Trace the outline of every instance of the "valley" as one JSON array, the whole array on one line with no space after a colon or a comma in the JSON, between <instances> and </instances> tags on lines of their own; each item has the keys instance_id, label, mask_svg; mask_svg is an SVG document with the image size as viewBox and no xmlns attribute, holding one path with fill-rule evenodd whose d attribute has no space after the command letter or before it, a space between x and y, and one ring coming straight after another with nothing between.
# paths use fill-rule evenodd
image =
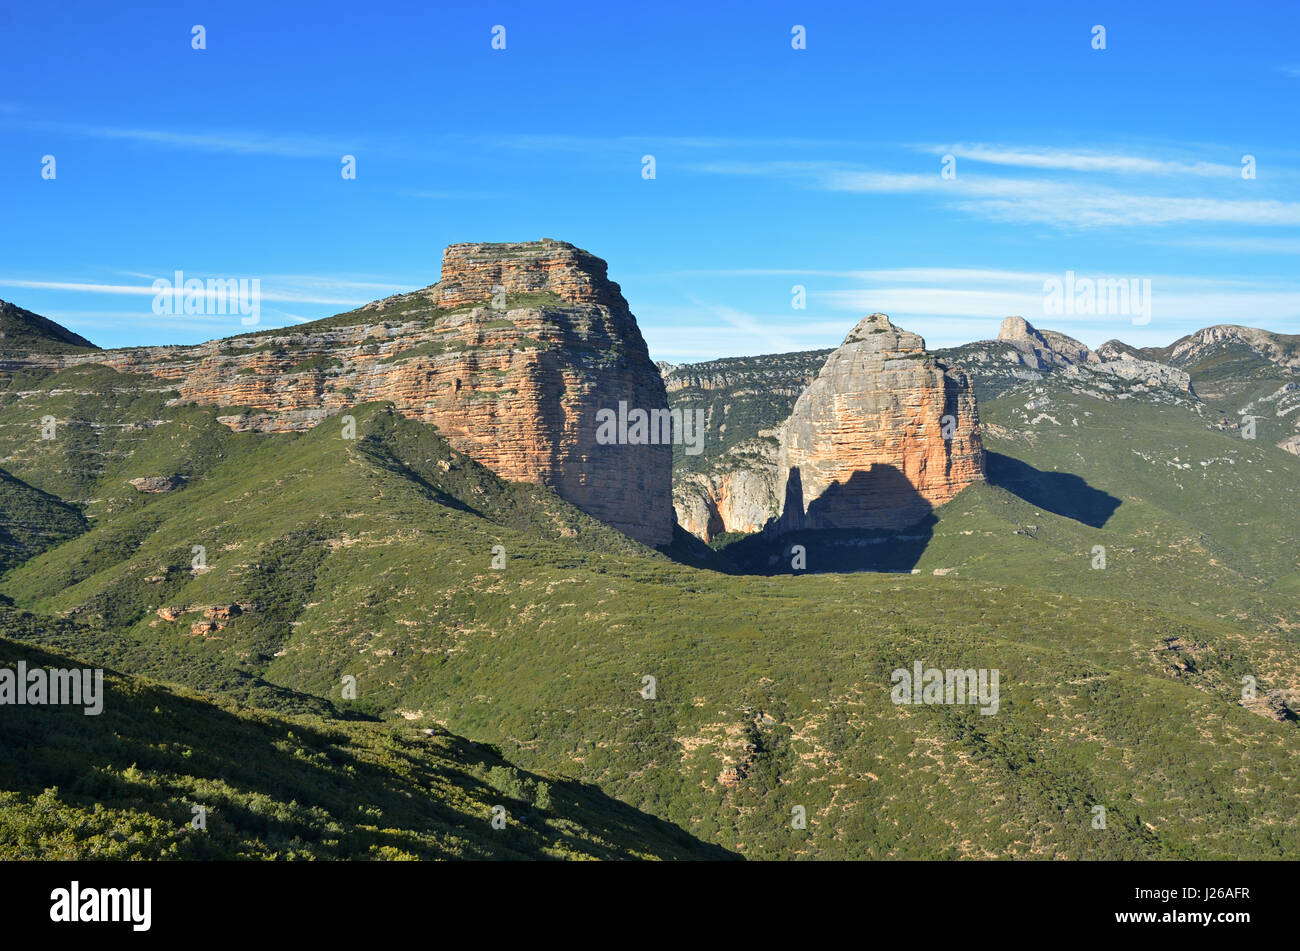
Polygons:
<instances>
[{"instance_id":1,"label":"valley","mask_svg":"<svg viewBox=\"0 0 1300 951\"><path fill-rule=\"evenodd\" d=\"M6 662L107 669L104 716L39 707L0 721L0 853L8 857L641 858L689 859L1280 858L1296 850L1300 753L1300 458L1294 451L1295 339L1246 328L1212 327L1159 352L1110 343L1097 350L1011 317L998 338L937 352L881 314L865 318L839 349L656 367L604 262L563 242L449 247L440 284L286 331L257 331L193 347L104 351L6 304L0 345L0 646ZM891 672L916 665L998 672L995 715L974 706L891 702ZM626 405L703 414L702 445L599 442L597 413ZM793 519L788 485L793 468L809 473ZM187 831L193 805L209 810L207 836ZM1241 438L1243 415L1257 416L1255 440ZM493 829L493 806L504 804L512 821ZM852 481L888 468L887 483Z\"/></svg>"}]
</instances>

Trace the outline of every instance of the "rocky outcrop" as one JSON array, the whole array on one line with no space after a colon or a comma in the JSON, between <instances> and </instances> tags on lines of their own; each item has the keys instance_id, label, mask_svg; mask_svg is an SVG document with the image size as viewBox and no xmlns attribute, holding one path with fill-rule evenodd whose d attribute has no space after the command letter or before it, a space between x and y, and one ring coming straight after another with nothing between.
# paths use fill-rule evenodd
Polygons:
<instances>
[{"instance_id":1,"label":"rocky outcrop","mask_svg":"<svg viewBox=\"0 0 1300 951\"><path fill-rule=\"evenodd\" d=\"M550 294L571 305L591 305L627 312L627 304L618 285L608 280L606 262L570 244L547 239L539 242L486 244L466 243L450 245L444 250L441 279L437 287L437 297L441 307L448 309L480 305L490 300L495 289L500 288L508 297L532 294Z\"/></svg>"},{"instance_id":2,"label":"rocky outcrop","mask_svg":"<svg viewBox=\"0 0 1300 951\"><path fill-rule=\"evenodd\" d=\"M352 312L292 329L249 334L192 347L160 347L21 359L20 364L56 367L99 362L123 372L146 373L170 382L179 393L173 402L247 409L217 417L232 429L283 432L309 429L359 403L390 400L400 414L436 426L449 443L506 479L544 484L584 511L648 545L667 544L673 535L670 445L602 445L596 441L597 411L626 405L648 411L667 407L664 385L618 285L608 279L605 262L570 244L548 240L524 243L452 245L446 249L440 283L373 303Z\"/></svg>"},{"instance_id":3,"label":"rocky outcrop","mask_svg":"<svg viewBox=\"0 0 1300 951\"><path fill-rule=\"evenodd\" d=\"M964 374L926 353L921 337L898 329L882 314L863 319L839 349L726 360L662 369L674 406L706 405L712 430L705 455L679 461L674 473L673 499L679 525L707 542L723 532L782 532L806 528L900 528L914 523L969 484L983 478L983 457L974 396ZM951 416L953 425L945 440L944 416Z\"/></svg>"},{"instance_id":4,"label":"rocky outcrop","mask_svg":"<svg viewBox=\"0 0 1300 951\"><path fill-rule=\"evenodd\" d=\"M1175 367L1146 358L1145 352L1113 340L1094 351L1066 334L1038 329L1020 316L1011 316L1002 322L997 339L980 341L937 352L939 358L956 362L967 370L981 400L995 398L1015 388L1051 377L1075 393L1105 400L1136 398L1147 401L1192 406L1198 403L1189 374Z\"/></svg>"},{"instance_id":5,"label":"rocky outcrop","mask_svg":"<svg viewBox=\"0 0 1300 951\"><path fill-rule=\"evenodd\" d=\"M726 532L752 533L761 530L777 510L776 475L776 444L757 440L740 445L735 455L730 453L709 472L687 472L674 476L673 499L678 524L688 532L706 541Z\"/></svg>"},{"instance_id":6,"label":"rocky outcrop","mask_svg":"<svg viewBox=\"0 0 1300 951\"><path fill-rule=\"evenodd\" d=\"M984 478L984 463L975 399L965 374L927 354L921 337L895 327L884 314L865 317L826 361L816 380L803 392L781 431L776 483L783 504L779 517L767 527L773 534L800 529L899 529L915 523L967 486Z\"/></svg>"},{"instance_id":7,"label":"rocky outcrop","mask_svg":"<svg viewBox=\"0 0 1300 951\"><path fill-rule=\"evenodd\" d=\"M1039 331L1021 316L1009 316L1002 322L997 340L1010 344L1026 354L1028 364L1036 369L1051 366L1064 366L1085 363L1101 363L1100 357L1083 344L1075 339L1053 331Z\"/></svg>"},{"instance_id":8,"label":"rocky outcrop","mask_svg":"<svg viewBox=\"0 0 1300 951\"><path fill-rule=\"evenodd\" d=\"M719 359L702 363L677 365L660 364L670 404L684 412L702 408L705 413L704 451L696 456L682 455L675 461L673 476L673 501L679 525L706 542L725 532L756 532L778 511L775 483L778 427L789 415L797 398L815 378L831 349L795 353Z\"/></svg>"},{"instance_id":9,"label":"rocky outcrop","mask_svg":"<svg viewBox=\"0 0 1300 951\"><path fill-rule=\"evenodd\" d=\"M181 485L184 481L178 476L160 476L142 477L129 480L129 484L139 492L146 493L163 493L171 491Z\"/></svg>"}]
</instances>

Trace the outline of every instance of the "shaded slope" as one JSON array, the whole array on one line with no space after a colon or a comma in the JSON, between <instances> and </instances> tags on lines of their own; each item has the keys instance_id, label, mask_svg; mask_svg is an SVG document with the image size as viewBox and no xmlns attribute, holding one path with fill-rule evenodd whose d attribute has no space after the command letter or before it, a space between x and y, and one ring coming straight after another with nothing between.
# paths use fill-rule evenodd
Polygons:
<instances>
[{"instance_id":1,"label":"shaded slope","mask_svg":"<svg viewBox=\"0 0 1300 951\"><path fill-rule=\"evenodd\" d=\"M79 707L8 706L0 720L0 859L172 859L719 858L726 854L580 784L518 770L495 752L440 730L278 715L108 672L101 715L85 717ZM70 668L78 661L0 638L0 665L12 668L20 658L33 667ZM191 828L195 805L205 807L206 830ZM491 826L494 806L506 809L505 828Z\"/></svg>"},{"instance_id":2,"label":"shaded slope","mask_svg":"<svg viewBox=\"0 0 1300 951\"><path fill-rule=\"evenodd\" d=\"M98 349L94 344L51 320L8 302L0 301L0 354L31 353L68 353Z\"/></svg>"},{"instance_id":3,"label":"shaded slope","mask_svg":"<svg viewBox=\"0 0 1300 951\"><path fill-rule=\"evenodd\" d=\"M78 510L57 497L30 486L0 468L0 574L6 569L82 532L87 522Z\"/></svg>"}]
</instances>

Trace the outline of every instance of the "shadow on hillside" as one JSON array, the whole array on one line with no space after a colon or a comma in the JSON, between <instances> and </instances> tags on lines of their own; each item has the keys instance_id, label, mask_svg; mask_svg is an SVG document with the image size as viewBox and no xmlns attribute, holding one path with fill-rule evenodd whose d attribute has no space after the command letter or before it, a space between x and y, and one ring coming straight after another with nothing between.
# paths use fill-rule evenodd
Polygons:
<instances>
[{"instance_id":1,"label":"shadow on hillside","mask_svg":"<svg viewBox=\"0 0 1300 951\"><path fill-rule=\"evenodd\" d=\"M496 749L441 732L431 737L390 723L372 726L301 717L289 718L246 708L243 715L152 683L124 680L108 671L101 715L88 717L53 704L14 706L0 721L0 791L35 797L56 786L59 799L89 811L97 806L161 818L170 829L152 837L134 830L137 857L228 859L275 853L334 859L374 858L386 847L423 858L532 859L553 857L557 848L579 857L622 860L644 852L675 859L733 859L741 857L577 780L535 774L508 763ZM0 664L11 668L20 657L32 668L77 668L77 660L0 637ZM209 814L206 835L179 835L171 829L187 830L195 790L203 787ZM510 819L505 831L489 826L491 804L504 804ZM0 825L9 809L35 809L11 803L0 809Z\"/></svg>"},{"instance_id":2,"label":"shadow on hillside","mask_svg":"<svg viewBox=\"0 0 1300 951\"><path fill-rule=\"evenodd\" d=\"M898 468L886 464L853 472L846 482L832 482L822 493L805 505L802 474L797 467L791 470L784 489L785 502L780 517L772 520L763 531L725 546L720 553L734 565L736 574L778 574L864 572L910 572L916 565L932 537L937 519L929 503Z\"/></svg>"},{"instance_id":3,"label":"shadow on hillside","mask_svg":"<svg viewBox=\"0 0 1300 951\"><path fill-rule=\"evenodd\" d=\"M1120 504L1121 500L1103 491L1091 487L1080 477L1069 473L1041 471L1015 458L994 452L986 452L986 477L989 484L1005 489L1033 505L1057 515L1070 518L1096 528L1103 527Z\"/></svg>"}]
</instances>

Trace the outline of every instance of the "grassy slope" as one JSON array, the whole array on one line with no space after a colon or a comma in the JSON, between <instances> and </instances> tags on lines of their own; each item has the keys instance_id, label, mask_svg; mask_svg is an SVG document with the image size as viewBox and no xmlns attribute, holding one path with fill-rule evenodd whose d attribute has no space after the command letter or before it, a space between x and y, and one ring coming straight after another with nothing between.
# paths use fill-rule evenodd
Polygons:
<instances>
[{"instance_id":1,"label":"grassy slope","mask_svg":"<svg viewBox=\"0 0 1300 951\"><path fill-rule=\"evenodd\" d=\"M55 496L31 487L0 468L0 572L50 547L81 533L86 527L85 519L77 509Z\"/></svg>"},{"instance_id":2,"label":"grassy slope","mask_svg":"<svg viewBox=\"0 0 1300 951\"><path fill-rule=\"evenodd\" d=\"M638 547L539 489L504 484L417 425L370 406L357 410L359 440L346 442L329 422L306 435L224 436L204 411L185 417L196 436L177 440L167 424L149 429L131 449L154 469L188 461L203 473L172 494L101 499L137 465L126 455L85 486L92 530L8 573L0 589L28 611L73 613L58 629L61 650L152 665L155 676L233 678L292 708L304 696L345 708L337 690L343 673L358 677L359 707L499 744L521 766L578 776L628 804L745 855L768 857L967 856L1211 857L1278 856L1298 846L1296 728L1251 714L1238 703L1240 676L1254 673L1264 689L1293 685L1296 647L1265 596L1287 596L1283 545L1296 527L1274 517L1278 487L1295 476L1293 458L1264 446L1241 450L1245 482L1166 466L1160 453L1193 436L1157 416L1107 437L1103 418L1081 417L1081 443L1024 423L1011 403L984 411L1006 434L989 442L1045 471L1058 464L1122 501L1102 529L1045 511L998 487L975 487L944 508L919 565L925 574L732 577L685 567ZM1000 669L1003 709L991 718L965 708L892 706L889 671L912 663ZM190 636L198 611L168 623L154 609L240 602L258 603L214 636ZM1221 458L1237 447L1197 423L1198 450ZM1098 542L1113 549L1106 572L1091 571L1089 549ZM211 571L190 571L192 545L206 545ZM1109 807L1108 831L1091 830L1092 805ZM1171 547L1208 532L1207 553ZM808 830L789 827L794 805L807 808ZM657 700L641 698L643 676L658 678ZM28 620L16 636L40 641L42 625ZM506 569L489 567L494 544L506 546ZM737 764L744 774L730 786L718 774ZM1122 445L1153 457L1124 463ZM8 441L9 456L36 451Z\"/></svg>"},{"instance_id":3,"label":"grassy slope","mask_svg":"<svg viewBox=\"0 0 1300 951\"><path fill-rule=\"evenodd\" d=\"M1028 497L993 500L985 493L964 495L947 508L921 566L962 565L980 576L1025 579L1048 590L1146 600L1175 612L1240 621L1251 629L1293 629L1297 606L1293 597L1279 597L1297 569L1300 521L1290 516L1300 505L1300 460L1263 440L1249 441L1211 427L1210 420L1178 407L1102 401L1048 390L1049 402L1032 386L982 406L988 450L1019 460L1041 473L1036 492L1010 482L1007 487ZM1102 526L1055 514L1093 498L1102 510L1116 506ZM1078 571L1090 565L1092 546L1107 546L1106 571ZM994 516L1003 526L975 526ZM1008 537L1006 526L1028 534ZM948 528L975 532L959 536Z\"/></svg>"},{"instance_id":4,"label":"grassy slope","mask_svg":"<svg viewBox=\"0 0 1300 951\"><path fill-rule=\"evenodd\" d=\"M96 348L91 342L48 319L8 302L0 301L0 353L72 353Z\"/></svg>"},{"instance_id":5,"label":"grassy slope","mask_svg":"<svg viewBox=\"0 0 1300 951\"><path fill-rule=\"evenodd\" d=\"M6 707L0 721L0 859L351 858L719 858L723 853L580 784L518 770L494 751L440 730L422 731L405 724L327 721L316 717L278 715L107 671L103 714L86 717L80 708L56 706ZM0 638L0 664L68 668L82 662ZM207 809L205 832L190 827L195 804ZM505 807L505 828L491 825L494 805Z\"/></svg>"}]
</instances>

